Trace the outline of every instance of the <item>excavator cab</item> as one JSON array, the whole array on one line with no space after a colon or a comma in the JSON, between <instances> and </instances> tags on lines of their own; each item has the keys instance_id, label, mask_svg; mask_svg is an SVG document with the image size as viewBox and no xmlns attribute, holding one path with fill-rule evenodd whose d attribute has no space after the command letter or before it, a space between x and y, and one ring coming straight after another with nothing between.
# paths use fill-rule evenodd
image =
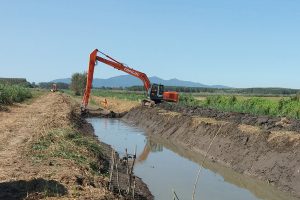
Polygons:
<instances>
[{"instance_id":1,"label":"excavator cab","mask_svg":"<svg viewBox=\"0 0 300 200\"><path fill-rule=\"evenodd\" d=\"M150 89L149 91L149 95L150 99L154 101L156 103L160 103L163 99L164 90L164 86L160 84L152 84Z\"/></svg>"}]
</instances>

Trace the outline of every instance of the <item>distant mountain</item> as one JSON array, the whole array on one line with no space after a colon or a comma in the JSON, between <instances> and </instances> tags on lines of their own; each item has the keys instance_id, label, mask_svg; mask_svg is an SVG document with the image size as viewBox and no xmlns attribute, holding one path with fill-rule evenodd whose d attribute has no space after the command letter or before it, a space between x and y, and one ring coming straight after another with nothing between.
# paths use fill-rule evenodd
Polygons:
<instances>
[{"instance_id":1,"label":"distant mountain","mask_svg":"<svg viewBox=\"0 0 300 200\"><path fill-rule=\"evenodd\" d=\"M96 87L128 87L132 86L143 85L142 81L137 78L134 77L129 75L123 75L119 76L113 77L106 79L94 78L93 82L93 86ZM166 86L173 86L192 87L196 87L217 88L229 88L229 87L221 85L207 85L195 82L187 81L180 80L175 78L174 79L166 80L163 79L155 76L149 78L151 82L151 83L155 83L162 84ZM70 84L71 80L70 78L64 78L62 79L58 79L51 81L54 82L59 82L66 83Z\"/></svg>"}]
</instances>

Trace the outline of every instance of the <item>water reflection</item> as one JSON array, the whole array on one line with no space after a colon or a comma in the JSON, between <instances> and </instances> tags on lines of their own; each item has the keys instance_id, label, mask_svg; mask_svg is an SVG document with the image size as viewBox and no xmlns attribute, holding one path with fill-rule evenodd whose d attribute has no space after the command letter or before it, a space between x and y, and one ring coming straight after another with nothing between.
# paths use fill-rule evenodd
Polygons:
<instances>
[{"instance_id":1,"label":"water reflection","mask_svg":"<svg viewBox=\"0 0 300 200\"><path fill-rule=\"evenodd\" d=\"M150 139L146 139L146 143L142 152L138 157L137 160L138 163L143 163L146 159L147 161L148 155L149 157L150 152L162 152L163 150L163 145L156 143L152 140Z\"/></svg>"},{"instance_id":2,"label":"water reflection","mask_svg":"<svg viewBox=\"0 0 300 200\"><path fill-rule=\"evenodd\" d=\"M244 188L250 191L257 197L264 200L295 200L298 198L292 198L289 194L281 192L276 189L272 186L262 181L251 178L240 174L236 172L229 168L212 161L207 160L206 159L204 163L204 157L199 153L193 152L187 148L185 148L183 144L177 144L161 137L156 137L148 133L147 136L147 143L151 144L154 147L159 145L162 149L159 151L163 151L163 148L169 149L177 154L201 165L203 168L208 169L216 173L221 175L224 179L225 182L231 183L239 187Z\"/></svg>"}]
</instances>

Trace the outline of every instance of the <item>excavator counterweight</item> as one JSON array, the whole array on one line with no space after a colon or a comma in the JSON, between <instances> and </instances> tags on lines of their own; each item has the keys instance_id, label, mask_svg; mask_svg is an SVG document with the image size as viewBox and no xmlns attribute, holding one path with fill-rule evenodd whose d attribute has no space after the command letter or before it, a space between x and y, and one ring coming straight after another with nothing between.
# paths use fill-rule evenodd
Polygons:
<instances>
[{"instance_id":1,"label":"excavator counterweight","mask_svg":"<svg viewBox=\"0 0 300 200\"><path fill-rule=\"evenodd\" d=\"M162 101L174 102L178 102L179 98L179 96L177 92L170 92L172 91L165 92L164 90L164 86L160 84L152 84L146 74L131 68L102 52L101 52L97 49L95 49L90 55L89 66L87 76L87 81L85 91L82 102L81 111L85 111L88 104L91 91L94 71L95 66L97 62L98 61L108 65L118 70L120 70L126 73L136 77L138 78L143 82L144 88L147 94L148 99L155 103L159 103ZM97 55L98 53L104 56L104 57L99 56Z\"/></svg>"}]
</instances>

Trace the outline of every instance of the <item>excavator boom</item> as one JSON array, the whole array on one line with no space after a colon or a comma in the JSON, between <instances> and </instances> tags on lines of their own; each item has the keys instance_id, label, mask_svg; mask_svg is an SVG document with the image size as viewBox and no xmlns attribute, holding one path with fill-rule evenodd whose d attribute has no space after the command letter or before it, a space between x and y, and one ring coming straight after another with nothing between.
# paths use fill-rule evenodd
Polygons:
<instances>
[{"instance_id":1,"label":"excavator boom","mask_svg":"<svg viewBox=\"0 0 300 200\"><path fill-rule=\"evenodd\" d=\"M151 86L150 80L148 79L147 75L134 69L130 68L106 55L107 57L111 59L112 60L108 60L104 58L96 56L96 60L106 64L115 68L116 69L120 70L138 78L142 80L143 81L145 90L148 91Z\"/></svg>"}]
</instances>

